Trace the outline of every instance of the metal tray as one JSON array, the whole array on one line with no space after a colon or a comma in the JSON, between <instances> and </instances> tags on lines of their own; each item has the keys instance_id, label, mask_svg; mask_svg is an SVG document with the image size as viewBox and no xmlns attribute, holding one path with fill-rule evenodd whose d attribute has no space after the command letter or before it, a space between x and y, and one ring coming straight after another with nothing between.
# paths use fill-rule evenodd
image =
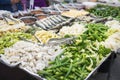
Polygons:
<instances>
[{"instance_id":1,"label":"metal tray","mask_svg":"<svg viewBox=\"0 0 120 80\"><path fill-rule=\"evenodd\" d=\"M36 22L34 21L37 21L37 18L32 16L27 16L25 17L21 17L20 20L21 20L27 25L32 25ZM29 20L27 21L25 23L25 20Z\"/></svg>"},{"instance_id":2,"label":"metal tray","mask_svg":"<svg viewBox=\"0 0 120 80\"><path fill-rule=\"evenodd\" d=\"M15 65L11 65L7 64L4 60L0 59L0 79L5 80L42 80L42 78L41 77L26 70L19 67L19 64Z\"/></svg>"},{"instance_id":3,"label":"metal tray","mask_svg":"<svg viewBox=\"0 0 120 80\"><path fill-rule=\"evenodd\" d=\"M87 77L86 76L85 80L89 80L92 76L96 75L96 74L101 66L101 64L102 66L104 62L113 54L115 53L112 52L108 54L105 58L101 60L101 62L95 69L91 71Z\"/></svg>"},{"instance_id":4,"label":"metal tray","mask_svg":"<svg viewBox=\"0 0 120 80\"><path fill-rule=\"evenodd\" d=\"M9 68L9 70L13 70L13 71L16 70L16 71L21 71L21 73L26 74L26 76L29 76L29 77L34 78L33 80L43 80L44 79L39 76L38 74L33 73L25 69L23 69L23 68L19 67L19 64L16 65L11 65L6 63L8 63L3 60L3 59L0 58L0 64L2 64L2 65L0 65L0 69L2 66L7 66L3 68L6 70L6 68ZM101 63L93 71L90 72L90 74L86 78L85 80L89 80L91 76L95 75L98 72L98 70L102 64L112 55L112 52L107 55L104 59L101 60ZM9 74L6 74L7 77ZM19 72L16 73L21 74ZM11 71L12 74L11 75L15 72L12 73ZM1 71L0 71L1 72ZM0 73L1 74L1 73Z\"/></svg>"},{"instance_id":5,"label":"metal tray","mask_svg":"<svg viewBox=\"0 0 120 80\"><path fill-rule=\"evenodd\" d=\"M74 18L70 18L59 15L53 15L55 16L51 16L41 20L36 21L36 25L39 27L40 27L45 30L50 30L59 29L63 26L67 24L68 24L74 20ZM58 18L60 17L64 18L62 19Z\"/></svg>"}]
</instances>

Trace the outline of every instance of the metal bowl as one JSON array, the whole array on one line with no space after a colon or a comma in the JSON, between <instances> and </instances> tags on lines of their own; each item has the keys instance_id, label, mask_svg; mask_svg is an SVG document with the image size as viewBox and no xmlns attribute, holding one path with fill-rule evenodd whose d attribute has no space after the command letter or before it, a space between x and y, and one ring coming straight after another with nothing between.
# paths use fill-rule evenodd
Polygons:
<instances>
[{"instance_id":1,"label":"metal bowl","mask_svg":"<svg viewBox=\"0 0 120 80\"><path fill-rule=\"evenodd\" d=\"M49 17L48 16L47 14L38 14L34 16L39 20Z\"/></svg>"},{"instance_id":2,"label":"metal bowl","mask_svg":"<svg viewBox=\"0 0 120 80\"><path fill-rule=\"evenodd\" d=\"M32 16L24 16L26 17L21 17L20 20L21 20L27 25L33 25L37 20L37 18Z\"/></svg>"},{"instance_id":3,"label":"metal bowl","mask_svg":"<svg viewBox=\"0 0 120 80\"><path fill-rule=\"evenodd\" d=\"M41 14L45 13L41 10L35 10L31 11L31 14L35 15L37 14Z\"/></svg>"}]
</instances>

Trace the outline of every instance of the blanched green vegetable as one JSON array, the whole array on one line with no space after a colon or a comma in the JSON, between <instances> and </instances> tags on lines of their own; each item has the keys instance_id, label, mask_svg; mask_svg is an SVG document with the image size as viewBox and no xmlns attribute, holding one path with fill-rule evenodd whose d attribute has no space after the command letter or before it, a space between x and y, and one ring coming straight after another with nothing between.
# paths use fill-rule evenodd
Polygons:
<instances>
[{"instance_id":1,"label":"blanched green vegetable","mask_svg":"<svg viewBox=\"0 0 120 80\"><path fill-rule=\"evenodd\" d=\"M85 27L89 29L86 31L85 32L82 36L83 40L84 38L89 40L96 41L96 40L100 42L100 41L104 41L107 37L107 35L105 33L109 28L106 26L100 23L96 23L98 24L89 24Z\"/></svg>"},{"instance_id":2,"label":"blanched green vegetable","mask_svg":"<svg viewBox=\"0 0 120 80\"><path fill-rule=\"evenodd\" d=\"M11 33L9 32L5 34L1 37L0 38L0 54L3 54L4 52L4 48L9 47L19 40L19 37L21 37L30 39L32 36L31 34L21 32L17 32Z\"/></svg>"},{"instance_id":3,"label":"blanched green vegetable","mask_svg":"<svg viewBox=\"0 0 120 80\"><path fill-rule=\"evenodd\" d=\"M83 33L85 34L79 36L74 42L73 44L69 44L63 45L63 47L65 50L63 53L56 57L55 61L51 62L50 61L50 66L44 69L43 71L39 71L38 74L43 77L47 79L48 80L84 80L87 76L100 62L109 52L110 54L110 49L107 49L103 46L98 44L98 40L99 42L106 39L108 37L105 34L105 33L108 29L108 27L103 25L104 24L88 24L86 27L89 29ZM95 37L94 35L95 33Z\"/></svg>"},{"instance_id":4,"label":"blanched green vegetable","mask_svg":"<svg viewBox=\"0 0 120 80\"><path fill-rule=\"evenodd\" d=\"M99 5L101 4L98 5L95 7L87 11L89 11L89 12L94 14L94 15L103 17L107 17L111 16L111 17L120 19L120 8L119 7L115 7L106 5Z\"/></svg>"}]
</instances>

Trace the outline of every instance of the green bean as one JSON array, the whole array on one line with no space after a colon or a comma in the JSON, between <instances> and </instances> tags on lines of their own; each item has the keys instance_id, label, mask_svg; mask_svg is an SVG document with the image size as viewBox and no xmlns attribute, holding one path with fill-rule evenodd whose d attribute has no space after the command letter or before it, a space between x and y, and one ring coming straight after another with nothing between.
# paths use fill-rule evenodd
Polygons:
<instances>
[{"instance_id":1,"label":"green bean","mask_svg":"<svg viewBox=\"0 0 120 80\"><path fill-rule=\"evenodd\" d=\"M72 69L72 63L71 63L68 71L66 75L64 76L67 77L69 75Z\"/></svg>"},{"instance_id":2,"label":"green bean","mask_svg":"<svg viewBox=\"0 0 120 80\"><path fill-rule=\"evenodd\" d=\"M102 5L101 4L97 5L97 6L93 8L88 10L91 14L92 13L97 16L105 17L109 17L110 16L114 18L118 18L119 19L118 17L120 17L119 13L120 15L120 8L119 7L115 7L106 5Z\"/></svg>"}]
</instances>

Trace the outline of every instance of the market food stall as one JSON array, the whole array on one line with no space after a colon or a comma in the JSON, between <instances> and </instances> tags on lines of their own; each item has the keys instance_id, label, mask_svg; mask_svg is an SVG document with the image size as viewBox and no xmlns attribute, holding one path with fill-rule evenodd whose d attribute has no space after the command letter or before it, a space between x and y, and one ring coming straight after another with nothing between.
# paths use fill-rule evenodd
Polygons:
<instances>
[{"instance_id":1,"label":"market food stall","mask_svg":"<svg viewBox=\"0 0 120 80\"><path fill-rule=\"evenodd\" d=\"M0 73L3 77L2 79L13 79L14 71L18 77L14 80L45 80L43 79L50 80L100 80L94 77L100 72L104 72L102 73L110 72L110 67L113 61L116 57L117 53L119 53L120 43L120 21L119 23L120 17L120 8L112 4L108 4L97 2L82 2L80 3L57 4L52 5L48 7L43 7L36 10L20 11L17 13L11 13L7 11L1 11L0 18L0 69L1 67ZM105 79L99 78L102 80L111 80L109 79ZM5 72L7 73L8 70L8 75L4 73ZM23 74L21 77L18 75ZM3 76L9 76L6 78ZM109 73L107 76L109 77Z\"/></svg>"}]
</instances>

